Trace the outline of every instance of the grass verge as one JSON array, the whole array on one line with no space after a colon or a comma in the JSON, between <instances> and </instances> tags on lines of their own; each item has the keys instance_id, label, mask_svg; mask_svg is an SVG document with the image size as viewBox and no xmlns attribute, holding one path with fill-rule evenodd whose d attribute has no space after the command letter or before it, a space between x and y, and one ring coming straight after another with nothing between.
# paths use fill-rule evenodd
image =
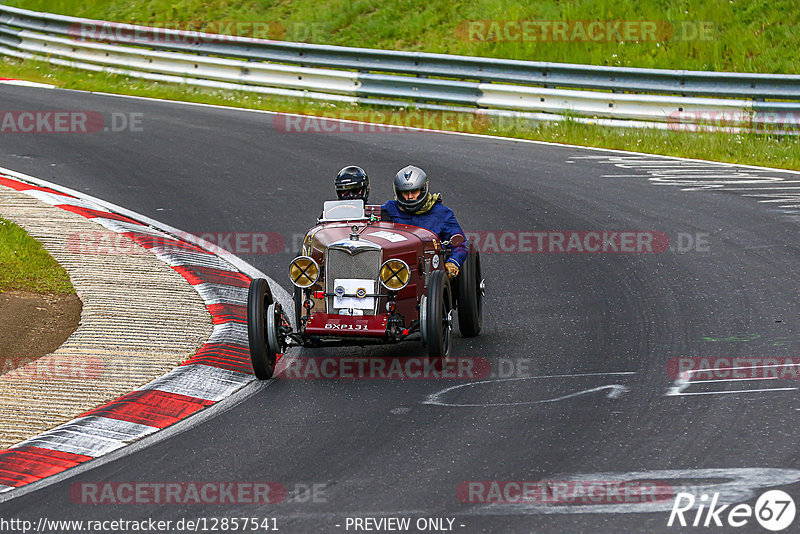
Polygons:
<instances>
[{"instance_id":1,"label":"grass verge","mask_svg":"<svg viewBox=\"0 0 800 534\"><path fill-rule=\"evenodd\" d=\"M45 250L40 243L28 235L26 231L17 225L0 217L0 292L7 290L21 290L38 293L74 294L75 290L72 285L68 274Z\"/></svg>"},{"instance_id":2,"label":"grass verge","mask_svg":"<svg viewBox=\"0 0 800 534\"><path fill-rule=\"evenodd\" d=\"M731 0L715 2L704 0L662 0L647 2L637 0L539 0L532 2L503 0L179 0L5 0L8 4L28 9L112 21L179 27L186 29L334 45L444 53L527 60L654 68L777 73L800 73L800 56L796 52L796 44L800 39L800 11L795 0Z\"/></svg>"}]
</instances>

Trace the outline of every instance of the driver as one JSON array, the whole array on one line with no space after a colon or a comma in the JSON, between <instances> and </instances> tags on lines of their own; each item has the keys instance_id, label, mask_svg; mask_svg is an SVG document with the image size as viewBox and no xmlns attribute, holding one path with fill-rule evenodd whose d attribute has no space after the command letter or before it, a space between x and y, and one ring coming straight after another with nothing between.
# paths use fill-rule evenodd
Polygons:
<instances>
[{"instance_id":1,"label":"driver","mask_svg":"<svg viewBox=\"0 0 800 534\"><path fill-rule=\"evenodd\" d=\"M389 217L391 221L421 227L429 230L438 235L442 241L447 241L457 234L465 235L451 209L443 205L441 193L429 193L429 180L426 173L418 167L410 165L398 171L394 179L394 188L396 199L388 201L381 207ZM459 269L467 255L467 248L465 243L453 248L445 266L449 277L452 278L458 275Z\"/></svg>"},{"instance_id":2,"label":"driver","mask_svg":"<svg viewBox=\"0 0 800 534\"><path fill-rule=\"evenodd\" d=\"M364 205L367 205L369 194L369 179L367 173L360 166L351 165L341 169L335 179L335 189L339 200L353 200L360 199L364 201Z\"/></svg>"},{"instance_id":3,"label":"driver","mask_svg":"<svg viewBox=\"0 0 800 534\"><path fill-rule=\"evenodd\" d=\"M340 170L335 179L334 184L338 199L341 200L356 200L360 199L364 201L365 214L378 220L389 221L388 216L381 206L377 205L368 205L368 200L370 187L368 175L364 169L358 166L350 165Z\"/></svg>"}]
</instances>

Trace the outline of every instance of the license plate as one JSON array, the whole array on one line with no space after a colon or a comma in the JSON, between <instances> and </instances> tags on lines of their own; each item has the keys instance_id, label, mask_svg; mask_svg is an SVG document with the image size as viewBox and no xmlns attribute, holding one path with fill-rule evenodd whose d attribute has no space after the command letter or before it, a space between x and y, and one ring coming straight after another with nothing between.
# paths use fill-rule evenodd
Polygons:
<instances>
[{"instance_id":1,"label":"license plate","mask_svg":"<svg viewBox=\"0 0 800 534\"><path fill-rule=\"evenodd\" d=\"M334 279L334 302L333 307L337 310L355 309L364 310L370 310L374 309L375 303L375 298L366 296L360 297L351 295L371 295L375 293L375 281L366 279ZM349 295L347 296L338 296L340 295Z\"/></svg>"}]
</instances>

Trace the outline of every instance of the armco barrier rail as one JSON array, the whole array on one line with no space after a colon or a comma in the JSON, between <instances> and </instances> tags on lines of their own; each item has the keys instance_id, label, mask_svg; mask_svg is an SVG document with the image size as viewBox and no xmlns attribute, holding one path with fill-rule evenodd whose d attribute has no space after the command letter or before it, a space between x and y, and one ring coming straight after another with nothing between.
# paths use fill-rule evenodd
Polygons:
<instances>
[{"instance_id":1,"label":"armco barrier rail","mask_svg":"<svg viewBox=\"0 0 800 534\"><path fill-rule=\"evenodd\" d=\"M91 70L112 72L154 80L346 102L465 111L481 110L486 114L539 119L560 119L566 114L578 121L625 126L671 127L684 125L723 126L734 131L745 129L797 132L800 128L800 75L751 74L623 68L506 60L413 52L390 51L275 41L139 26L50 14L0 6L0 54Z\"/></svg>"}]
</instances>

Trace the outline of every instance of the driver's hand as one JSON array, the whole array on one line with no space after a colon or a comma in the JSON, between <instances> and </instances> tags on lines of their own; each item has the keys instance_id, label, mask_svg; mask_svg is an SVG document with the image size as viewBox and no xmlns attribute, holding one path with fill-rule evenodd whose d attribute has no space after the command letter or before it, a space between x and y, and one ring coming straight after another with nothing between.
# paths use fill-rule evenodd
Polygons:
<instances>
[{"instance_id":1,"label":"driver's hand","mask_svg":"<svg viewBox=\"0 0 800 534\"><path fill-rule=\"evenodd\" d=\"M455 263L451 262L447 262L445 265L449 278L453 278L457 276L459 272L459 268Z\"/></svg>"}]
</instances>

